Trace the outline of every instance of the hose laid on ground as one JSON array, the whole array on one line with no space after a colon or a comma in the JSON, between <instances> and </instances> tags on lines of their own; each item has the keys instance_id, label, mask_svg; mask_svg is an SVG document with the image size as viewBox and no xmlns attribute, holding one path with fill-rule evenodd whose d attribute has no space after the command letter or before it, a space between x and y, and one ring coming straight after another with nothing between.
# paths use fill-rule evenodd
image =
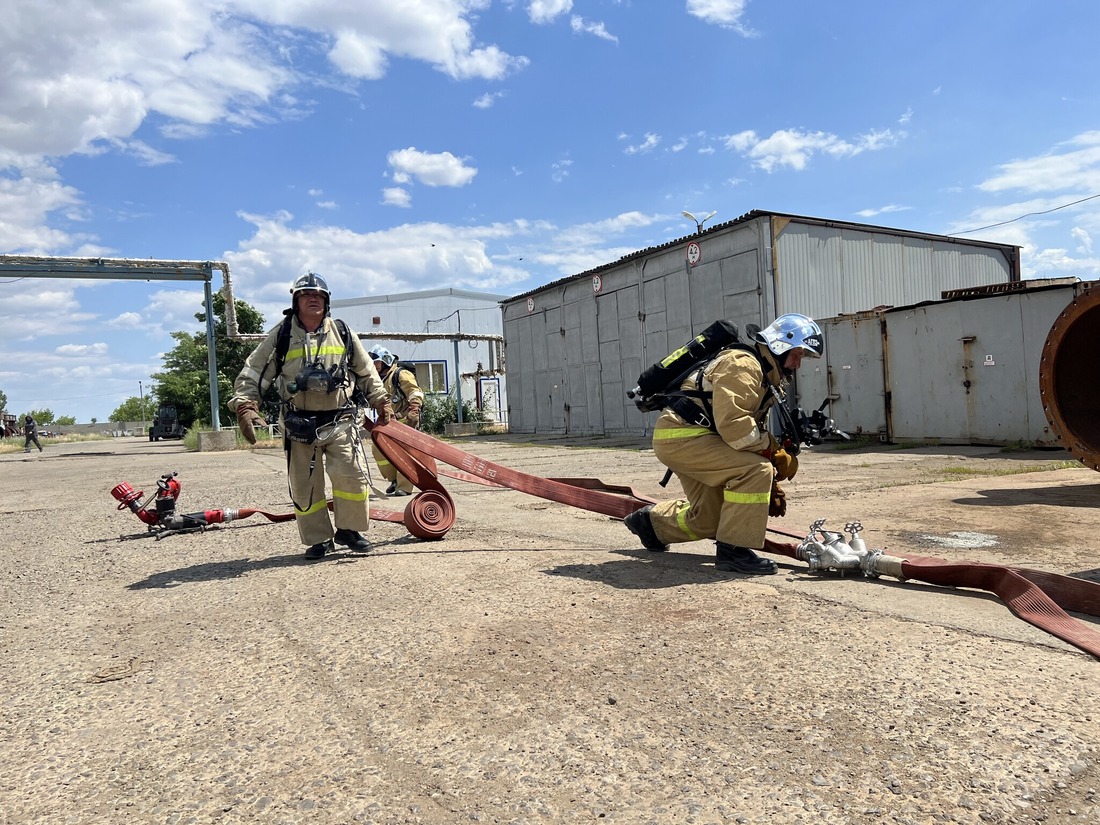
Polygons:
<instances>
[{"instance_id":1,"label":"hose laid on ground","mask_svg":"<svg viewBox=\"0 0 1100 825\"><path fill-rule=\"evenodd\" d=\"M1100 659L1100 632L1067 614L1067 610L1100 619L1100 583L1058 574L1021 568L967 561L956 562L934 557L891 554L887 559L898 570L897 577L903 580L911 579L942 586L973 588L993 593L1020 619ZM767 539L764 550L796 559L801 559L798 545ZM794 538L802 538L796 534L770 527L769 532Z\"/></svg>"},{"instance_id":2,"label":"hose laid on ground","mask_svg":"<svg viewBox=\"0 0 1100 825\"><path fill-rule=\"evenodd\" d=\"M463 480L504 487L620 519L655 501L626 486L610 486L597 479L575 478L540 478L485 460L395 421L379 427L368 421L365 425L378 448L399 471L421 489L401 515L372 509L372 517L404 522L412 535L422 538L439 540L454 524L454 502L440 482L433 458L460 469ZM1066 609L1100 619L1100 584L1054 573L973 562L954 562L932 557L899 555L888 559L900 579L914 579L941 586L965 587L985 590L999 597L1017 617L1100 659L1100 633L1068 615ZM765 551L800 559L797 545L767 539ZM769 527L769 532L794 538L802 536Z\"/></svg>"}]
</instances>

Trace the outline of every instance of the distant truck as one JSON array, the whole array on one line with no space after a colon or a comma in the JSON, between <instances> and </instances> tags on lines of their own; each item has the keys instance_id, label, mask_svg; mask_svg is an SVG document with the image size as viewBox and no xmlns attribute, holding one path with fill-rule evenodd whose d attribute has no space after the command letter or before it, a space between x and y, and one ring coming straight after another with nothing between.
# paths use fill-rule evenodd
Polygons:
<instances>
[{"instance_id":1,"label":"distant truck","mask_svg":"<svg viewBox=\"0 0 1100 825\"><path fill-rule=\"evenodd\" d=\"M175 407L171 405L161 405L158 409L149 431L149 441L158 441L163 438L182 439L186 433L186 428L180 424Z\"/></svg>"}]
</instances>

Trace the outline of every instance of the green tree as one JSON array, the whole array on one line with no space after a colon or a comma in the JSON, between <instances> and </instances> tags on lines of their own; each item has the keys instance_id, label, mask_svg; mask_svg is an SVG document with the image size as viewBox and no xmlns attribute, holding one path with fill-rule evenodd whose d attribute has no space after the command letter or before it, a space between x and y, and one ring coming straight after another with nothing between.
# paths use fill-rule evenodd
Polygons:
<instances>
[{"instance_id":1,"label":"green tree","mask_svg":"<svg viewBox=\"0 0 1100 825\"><path fill-rule=\"evenodd\" d=\"M0 391L0 413L5 412L7 408L7 398L6 394L2 391Z\"/></svg>"},{"instance_id":2,"label":"green tree","mask_svg":"<svg viewBox=\"0 0 1100 825\"><path fill-rule=\"evenodd\" d=\"M39 410L31 410L27 413L25 413L19 418L25 418L26 415L31 415L39 426L54 424L54 412L48 408L44 408Z\"/></svg>"},{"instance_id":3,"label":"green tree","mask_svg":"<svg viewBox=\"0 0 1100 825\"><path fill-rule=\"evenodd\" d=\"M141 398L137 396L132 396L128 398L111 413L109 417L110 421L118 423L127 422L140 422L142 419L142 413L143 407ZM144 405L146 412L146 420L148 420L149 403L147 398Z\"/></svg>"},{"instance_id":4,"label":"green tree","mask_svg":"<svg viewBox=\"0 0 1100 825\"><path fill-rule=\"evenodd\" d=\"M183 426L192 427L196 421L211 422L210 399L206 336L205 332L194 334L178 331L171 334L177 343L175 347L164 356L164 371L151 375L157 382L158 403L174 405ZM241 370L247 357L255 347L254 343L233 341L228 338L225 317L225 297L219 292L211 296L214 319L214 337L217 366L218 395L223 405L218 415L221 420L233 419L232 415L224 405L231 395L234 380ZM236 299L235 306L239 333L254 334L265 332L263 315L246 302ZM199 312L194 317L205 325L206 312Z\"/></svg>"},{"instance_id":5,"label":"green tree","mask_svg":"<svg viewBox=\"0 0 1100 825\"><path fill-rule=\"evenodd\" d=\"M68 415L60 416L56 419L55 423L60 426L72 426L76 424L76 420L74 416Z\"/></svg>"}]
</instances>

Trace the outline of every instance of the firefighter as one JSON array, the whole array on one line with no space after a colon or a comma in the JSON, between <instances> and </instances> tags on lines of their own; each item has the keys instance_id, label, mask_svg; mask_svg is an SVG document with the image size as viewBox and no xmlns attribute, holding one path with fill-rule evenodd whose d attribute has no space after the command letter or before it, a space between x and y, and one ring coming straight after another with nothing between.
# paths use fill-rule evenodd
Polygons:
<instances>
[{"instance_id":1,"label":"firefighter","mask_svg":"<svg viewBox=\"0 0 1100 825\"><path fill-rule=\"evenodd\" d=\"M385 348L375 345L369 353L389 395L398 421L414 428L419 426L420 416L425 396L418 384L414 370L401 364L397 356ZM383 477L391 483L385 492L389 496L410 496L414 488L412 482L399 473L372 442L373 455Z\"/></svg>"},{"instance_id":2,"label":"firefighter","mask_svg":"<svg viewBox=\"0 0 1100 825\"><path fill-rule=\"evenodd\" d=\"M665 551L668 544L704 539L716 539L716 570L754 575L777 573L776 562L756 555L764 545L768 517L786 514L785 496L778 482L793 478L798 468L797 458L783 449L767 428L767 416L774 399L770 385L783 392L804 358L818 358L824 353L820 326L804 315L786 313L762 330L751 331L751 347L728 347L703 366L688 376L679 389L689 392L698 388L709 395L712 411L690 421L666 407L655 425L652 443L656 457L678 477L687 498L661 502L632 513L623 521L649 551ZM702 414L705 408L704 398L692 398Z\"/></svg>"},{"instance_id":3,"label":"firefighter","mask_svg":"<svg viewBox=\"0 0 1100 825\"><path fill-rule=\"evenodd\" d=\"M394 413L381 380L359 339L340 321L330 318L330 291L323 277L311 272L297 279L291 289L292 307L250 355L235 382L233 395L226 405L236 414L242 435L251 443L256 442L255 427L267 425L259 411L259 401L273 383L282 402L280 415L288 464L289 486L301 542L307 546L306 560L321 560L338 543L360 553L370 552L372 545L361 533L369 528L368 476L360 440L358 410L352 396L359 390L376 412L379 426L390 422ZM326 470L331 482L335 531L329 516L324 477Z\"/></svg>"}]
</instances>

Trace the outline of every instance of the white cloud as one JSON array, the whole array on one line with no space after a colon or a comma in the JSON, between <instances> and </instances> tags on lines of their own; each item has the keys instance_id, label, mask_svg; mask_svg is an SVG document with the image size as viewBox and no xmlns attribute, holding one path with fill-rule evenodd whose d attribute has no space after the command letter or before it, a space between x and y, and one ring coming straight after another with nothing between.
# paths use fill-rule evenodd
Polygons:
<instances>
[{"instance_id":1,"label":"white cloud","mask_svg":"<svg viewBox=\"0 0 1100 825\"><path fill-rule=\"evenodd\" d=\"M725 140L726 146L748 158L754 166L770 173L783 166L798 171L805 169L811 157L817 152L837 158L850 157L866 151L875 151L894 145L905 136L904 132L894 132L890 130L873 130L851 142L829 133L821 132L804 132L797 130L780 130L765 138L760 138L755 131L748 130L729 136Z\"/></svg>"},{"instance_id":2,"label":"white cloud","mask_svg":"<svg viewBox=\"0 0 1100 825\"><path fill-rule=\"evenodd\" d=\"M86 345L76 344L67 344L56 347L54 351L59 355L66 356L98 356L106 354L108 350L108 344L100 342Z\"/></svg>"},{"instance_id":3,"label":"white cloud","mask_svg":"<svg viewBox=\"0 0 1100 825\"><path fill-rule=\"evenodd\" d=\"M382 203L386 205L396 206L406 208L411 207L411 195L407 190L400 187L389 187L383 189L383 198Z\"/></svg>"},{"instance_id":4,"label":"white cloud","mask_svg":"<svg viewBox=\"0 0 1100 825\"><path fill-rule=\"evenodd\" d=\"M1072 190L1095 192L1100 191L1100 131L1090 131L1078 135L1063 143L1057 145L1053 151L1035 157L1014 160L998 166L999 173L977 185L980 190L988 192L1001 192L1011 190L1022 190L1026 192L1046 192Z\"/></svg>"},{"instance_id":5,"label":"white cloud","mask_svg":"<svg viewBox=\"0 0 1100 825\"><path fill-rule=\"evenodd\" d=\"M531 0L528 6L528 14L531 21L537 24L543 24L551 22L560 16L570 11L573 6L572 0Z\"/></svg>"},{"instance_id":6,"label":"white cloud","mask_svg":"<svg viewBox=\"0 0 1100 825\"><path fill-rule=\"evenodd\" d=\"M143 318L139 313L133 312L124 312L110 321L109 325L116 328L140 328L143 324Z\"/></svg>"},{"instance_id":7,"label":"white cloud","mask_svg":"<svg viewBox=\"0 0 1100 825\"><path fill-rule=\"evenodd\" d=\"M645 154L657 147L661 141L661 136L651 133L646 133L642 143L629 145L623 150L625 154L629 155L640 154Z\"/></svg>"},{"instance_id":8,"label":"white cloud","mask_svg":"<svg viewBox=\"0 0 1100 825\"><path fill-rule=\"evenodd\" d=\"M747 37L755 36L755 31L741 23L748 0L687 0L686 8L688 13L708 23L717 25L734 31Z\"/></svg>"},{"instance_id":9,"label":"white cloud","mask_svg":"<svg viewBox=\"0 0 1100 825\"><path fill-rule=\"evenodd\" d=\"M551 179L556 183L562 182L570 173L570 168L573 164L573 161L569 159L565 159L551 164Z\"/></svg>"},{"instance_id":10,"label":"white cloud","mask_svg":"<svg viewBox=\"0 0 1100 825\"><path fill-rule=\"evenodd\" d=\"M1079 254L1091 255L1093 248L1093 244L1090 233L1085 229L1078 227L1074 227L1071 231L1071 235L1078 243L1076 250Z\"/></svg>"},{"instance_id":11,"label":"white cloud","mask_svg":"<svg viewBox=\"0 0 1100 825\"><path fill-rule=\"evenodd\" d=\"M891 204L882 207L859 210L856 214L861 217L868 218L883 214L899 212L908 210L912 207Z\"/></svg>"},{"instance_id":12,"label":"white cloud","mask_svg":"<svg viewBox=\"0 0 1100 825\"><path fill-rule=\"evenodd\" d=\"M497 100L504 97L504 92L487 92L476 98L473 104L474 108L486 109L491 108Z\"/></svg>"},{"instance_id":13,"label":"white cloud","mask_svg":"<svg viewBox=\"0 0 1100 825\"><path fill-rule=\"evenodd\" d=\"M427 186L440 186L461 187L471 182L479 170L464 164L466 159L460 159L449 152L435 153L421 152L412 146L405 149L392 151L387 156L387 161L393 169L393 179L400 184L414 179Z\"/></svg>"},{"instance_id":14,"label":"white cloud","mask_svg":"<svg viewBox=\"0 0 1100 825\"><path fill-rule=\"evenodd\" d=\"M618 38L607 31L604 23L600 22L599 23L588 21L578 15L571 18L571 27L574 33L591 34L601 39L607 40L611 42L618 43Z\"/></svg>"}]
</instances>

